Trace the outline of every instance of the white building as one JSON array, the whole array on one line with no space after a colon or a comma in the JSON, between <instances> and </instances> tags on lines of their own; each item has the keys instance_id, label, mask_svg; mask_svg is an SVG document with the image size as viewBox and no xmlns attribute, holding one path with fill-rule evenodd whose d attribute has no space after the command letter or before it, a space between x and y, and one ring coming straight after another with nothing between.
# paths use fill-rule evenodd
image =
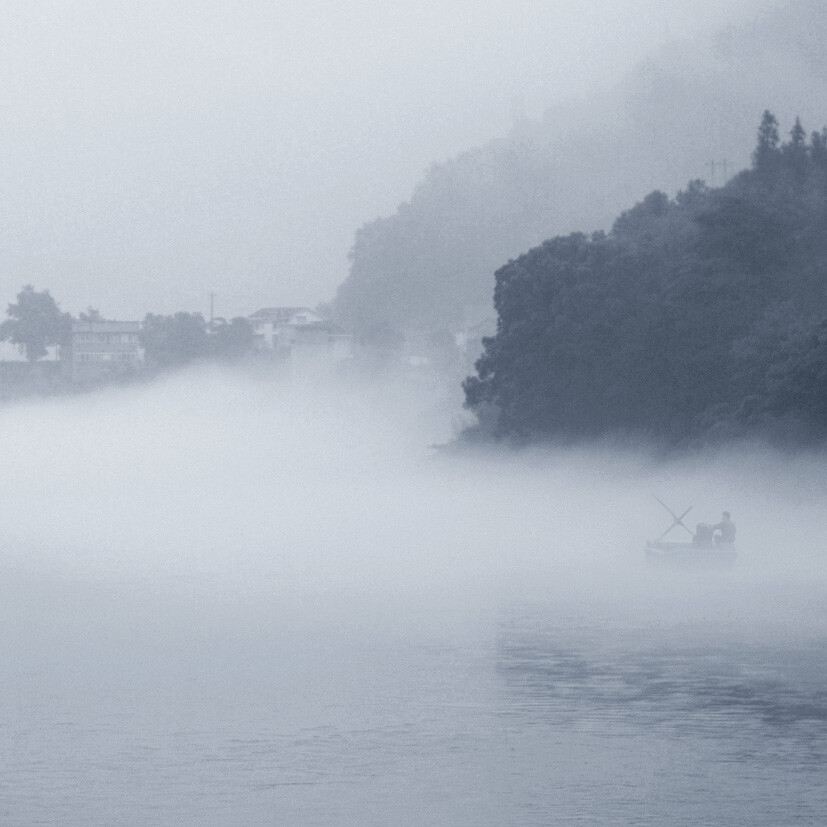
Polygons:
<instances>
[{"instance_id":1,"label":"white building","mask_svg":"<svg viewBox=\"0 0 827 827\"><path fill-rule=\"evenodd\" d=\"M269 352L297 359L320 359L337 362L350 358L352 350L352 335L345 332L307 307L272 307L261 309L247 318L253 327L256 350L263 353Z\"/></svg>"},{"instance_id":2,"label":"white building","mask_svg":"<svg viewBox=\"0 0 827 827\"><path fill-rule=\"evenodd\" d=\"M80 322L74 321L72 325L69 343L62 355L67 375L75 383L86 383L110 380L136 373L143 367L144 353L140 341L141 323L136 321L102 321Z\"/></svg>"}]
</instances>

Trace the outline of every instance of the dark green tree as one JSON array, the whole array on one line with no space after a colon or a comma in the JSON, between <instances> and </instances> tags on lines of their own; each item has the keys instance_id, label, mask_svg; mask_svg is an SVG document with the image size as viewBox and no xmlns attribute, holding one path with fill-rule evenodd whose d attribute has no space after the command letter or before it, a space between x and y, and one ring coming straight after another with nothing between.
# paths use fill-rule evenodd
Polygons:
<instances>
[{"instance_id":1,"label":"dark green tree","mask_svg":"<svg viewBox=\"0 0 827 827\"><path fill-rule=\"evenodd\" d=\"M178 312L171 316L148 314L145 318L141 335L142 344L145 349L147 361L150 365L158 369L166 369L183 366L210 357L210 348L205 320L200 313Z\"/></svg>"},{"instance_id":2,"label":"dark green tree","mask_svg":"<svg viewBox=\"0 0 827 827\"><path fill-rule=\"evenodd\" d=\"M799 440L827 438L827 175L822 165L813 163L825 133L819 133L808 148L800 122L786 145L778 144L776 119L767 111L760 127L755 168L738 174L719 190L693 183L673 200L656 191L617 219L611 233L553 238L500 268L495 275L494 303L498 315L496 336L486 339L475 375L465 380L466 403L495 436L521 439L586 438L613 432L648 434L671 443L711 440L748 433L776 436L794 433Z\"/></svg>"},{"instance_id":3,"label":"dark green tree","mask_svg":"<svg viewBox=\"0 0 827 827\"><path fill-rule=\"evenodd\" d=\"M794 125L791 131L791 137L790 146L797 148L802 148L805 146L806 138L806 132L802 125L799 117L796 117Z\"/></svg>"},{"instance_id":4,"label":"dark green tree","mask_svg":"<svg viewBox=\"0 0 827 827\"><path fill-rule=\"evenodd\" d=\"M79 321L88 323L105 321L102 316L99 310L90 306L85 311L81 311L79 315Z\"/></svg>"},{"instance_id":5,"label":"dark green tree","mask_svg":"<svg viewBox=\"0 0 827 827\"><path fill-rule=\"evenodd\" d=\"M775 358L767 371L766 382L767 393L764 407L772 414L784 421L791 419L799 426L801 436L817 439L827 438L827 319L813 323L802 335L790 337L784 348L775 354Z\"/></svg>"},{"instance_id":6,"label":"dark green tree","mask_svg":"<svg viewBox=\"0 0 827 827\"><path fill-rule=\"evenodd\" d=\"M784 157L783 165L791 172L799 177L806 176L810 161L810 152L807 146L806 133L798 116L790 133L790 141L782 149Z\"/></svg>"},{"instance_id":7,"label":"dark green tree","mask_svg":"<svg viewBox=\"0 0 827 827\"><path fill-rule=\"evenodd\" d=\"M30 285L26 285L17 296L17 303L9 304L7 312L9 318L0 325L0 340L7 340L19 346L29 361L34 362L46 356L48 346L65 344L71 327L71 318L69 314L61 312L48 290L37 291Z\"/></svg>"},{"instance_id":8,"label":"dark green tree","mask_svg":"<svg viewBox=\"0 0 827 827\"><path fill-rule=\"evenodd\" d=\"M244 317L235 317L228 323L224 321L214 326L209 339L210 354L216 359L224 361L237 361L250 353L253 347L254 333L251 325Z\"/></svg>"},{"instance_id":9,"label":"dark green tree","mask_svg":"<svg viewBox=\"0 0 827 827\"><path fill-rule=\"evenodd\" d=\"M765 110L758 131L758 139L756 148L753 154L754 167L759 170L767 170L773 166L779 152L779 140L778 121L769 110Z\"/></svg>"},{"instance_id":10,"label":"dark green tree","mask_svg":"<svg viewBox=\"0 0 827 827\"><path fill-rule=\"evenodd\" d=\"M811 136L810 151L810 156L815 165L821 167L827 166L827 127L820 132L814 131Z\"/></svg>"}]
</instances>

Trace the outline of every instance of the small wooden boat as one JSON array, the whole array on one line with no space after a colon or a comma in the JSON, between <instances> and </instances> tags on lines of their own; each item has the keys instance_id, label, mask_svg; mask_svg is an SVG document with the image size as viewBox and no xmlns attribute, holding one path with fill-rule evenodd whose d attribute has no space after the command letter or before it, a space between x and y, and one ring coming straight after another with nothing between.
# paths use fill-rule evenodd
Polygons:
<instances>
[{"instance_id":1,"label":"small wooden boat","mask_svg":"<svg viewBox=\"0 0 827 827\"><path fill-rule=\"evenodd\" d=\"M726 569L731 568L738 556L733 543L722 543L710 546L703 546L689 542L651 541L646 544L646 558L649 563L656 565L664 565L681 568Z\"/></svg>"},{"instance_id":2,"label":"small wooden boat","mask_svg":"<svg viewBox=\"0 0 827 827\"><path fill-rule=\"evenodd\" d=\"M715 538L713 526L706 523L699 523L694 532L683 523L683 518L691 511L691 506L679 516L657 497L658 502L673 516L673 523L656 541L647 541L645 552L647 562L656 565L662 565L680 568L709 569L727 569L732 567L738 555L732 542L721 542L719 536ZM687 542L668 541L664 539L669 532L678 525L683 528L691 535L691 541Z\"/></svg>"}]
</instances>

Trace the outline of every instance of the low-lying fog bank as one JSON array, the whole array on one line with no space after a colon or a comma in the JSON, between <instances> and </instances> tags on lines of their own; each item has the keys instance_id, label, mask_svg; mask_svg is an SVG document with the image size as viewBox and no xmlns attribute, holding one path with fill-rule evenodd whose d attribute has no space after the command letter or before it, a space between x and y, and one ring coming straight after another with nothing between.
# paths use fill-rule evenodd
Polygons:
<instances>
[{"instance_id":1,"label":"low-lying fog bank","mask_svg":"<svg viewBox=\"0 0 827 827\"><path fill-rule=\"evenodd\" d=\"M211 369L170 377L154 384L65 399L32 401L0 409L0 438L6 466L1 485L5 576L169 594L202 595L211 601L236 600L239 594L273 598L273 611L290 615L292 606L435 606L464 613L524 601L548 601L563 611L592 614L595 618L681 616L747 625L812 628L825 620L819 599L825 584L823 549L826 530L824 456L787 456L756 448L659 465L644 451L599 448L448 455L429 446L448 439L455 410L436 387L418 382L367 384L230 375ZM642 547L669 526L670 518L652 496L659 496L679 512L693 505L685 522L716 521L725 508L737 523L740 557L733 572L680 575L645 568Z\"/></svg>"}]
</instances>

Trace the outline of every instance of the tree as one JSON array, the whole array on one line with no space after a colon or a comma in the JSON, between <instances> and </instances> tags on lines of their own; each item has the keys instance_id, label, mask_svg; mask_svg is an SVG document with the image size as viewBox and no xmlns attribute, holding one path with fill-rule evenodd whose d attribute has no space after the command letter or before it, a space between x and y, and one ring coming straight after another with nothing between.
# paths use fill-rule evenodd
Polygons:
<instances>
[{"instance_id":1,"label":"tree","mask_svg":"<svg viewBox=\"0 0 827 827\"><path fill-rule=\"evenodd\" d=\"M206 358L209 354L209 345L205 322L201 314L195 313L178 312L172 316L149 314L145 317L141 337L148 362L161 369L183 366L197 360Z\"/></svg>"},{"instance_id":2,"label":"tree","mask_svg":"<svg viewBox=\"0 0 827 827\"><path fill-rule=\"evenodd\" d=\"M47 289L39 292L30 285L26 285L17 296L17 303L8 305L7 315L10 317L0 325L0 340L8 340L19 346L25 354L28 361L33 362L46 356L48 346L66 344L71 326L71 316L67 313L62 313Z\"/></svg>"},{"instance_id":3,"label":"tree","mask_svg":"<svg viewBox=\"0 0 827 827\"><path fill-rule=\"evenodd\" d=\"M79 315L79 321L87 323L100 322L105 321L101 315L99 310L93 307L89 306L86 311L81 311Z\"/></svg>"},{"instance_id":4,"label":"tree","mask_svg":"<svg viewBox=\"0 0 827 827\"><path fill-rule=\"evenodd\" d=\"M806 133L802 125L799 117L796 117L794 125L791 131L791 145L794 147L804 147L806 138Z\"/></svg>"},{"instance_id":5,"label":"tree","mask_svg":"<svg viewBox=\"0 0 827 827\"><path fill-rule=\"evenodd\" d=\"M484 340L484 352L476 364L477 374L464 382L466 404L494 436L520 439L585 438L616 432L643 433L677 444L748 434L800 440L827 439L827 239L827 178L821 165L812 162L827 142L824 132L816 134L809 149L798 121L787 144L780 146L776 119L766 111L759 132L755 169L741 172L721 188L710 190L695 185L672 201L657 191L618 218L610 233L552 238L497 270L493 301L498 315L496 336Z\"/></svg>"},{"instance_id":6,"label":"tree","mask_svg":"<svg viewBox=\"0 0 827 827\"><path fill-rule=\"evenodd\" d=\"M254 338L254 331L248 320L242 317L235 317L228 324L225 320L214 326L209 341L211 353L215 359L230 361L236 361L242 358L252 350Z\"/></svg>"},{"instance_id":7,"label":"tree","mask_svg":"<svg viewBox=\"0 0 827 827\"><path fill-rule=\"evenodd\" d=\"M756 148L753 154L754 167L758 170L765 170L773 165L773 160L777 158L779 152L778 148L780 139L777 119L769 110L765 110L758 131L758 139Z\"/></svg>"},{"instance_id":8,"label":"tree","mask_svg":"<svg viewBox=\"0 0 827 827\"><path fill-rule=\"evenodd\" d=\"M791 336L785 347L779 349L767 372L767 388L766 407L772 413L782 418L793 418L802 424L804 436L822 439L827 435L827 320L819 320L797 336Z\"/></svg>"},{"instance_id":9,"label":"tree","mask_svg":"<svg viewBox=\"0 0 827 827\"><path fill-rule=\"evenodd\" d=\"M827 166L827 127L820 132L814 131L811 136L810 157L817 166Z\"/></svg>"},{"instance_id":10,"label":"tree","mask_svg":"<svg viewBox=\"0 0 827 827\"><path fill-rule=\"evenodd\" d=\"M790 141L782 149L784 166L792 171L800 177L807 174L810 158L806 140L807 136L798 116L790 133Z\"/></svg>"}]
</instances>

